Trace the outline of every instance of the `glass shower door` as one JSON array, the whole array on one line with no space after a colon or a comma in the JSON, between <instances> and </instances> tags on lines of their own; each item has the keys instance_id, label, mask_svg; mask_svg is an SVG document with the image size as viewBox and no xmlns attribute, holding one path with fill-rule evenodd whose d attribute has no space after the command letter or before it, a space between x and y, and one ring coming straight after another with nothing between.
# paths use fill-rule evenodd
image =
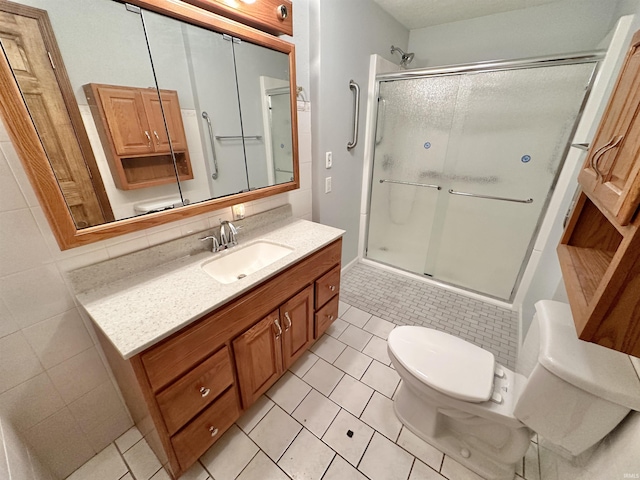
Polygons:
<instances>
[{"instance_id":1,"label":"glass shower door","mask_svg":"<svg viewBox=\"0 0 640 480\"><path fill-rule=\"evenodd\" d=\"M439 190L433 186L438 185L443 170L454 113L459 77L451 76L437 78L382 82L379 92L375 155L373 169L373 182L370 200L367 257L371 259L422 275L429 247L429 241Z\"/></svg>"},{"instance_id":2,"label":"glass shower door","mask_svg":"<svg viewBox=\"0 0 640 480\"><path fill-rule=\"evenodd\" d=\"M500 70L379 82L380 90L366 257L371 259L473 291L506 300L510 299L532 247L537 229L554 185L595 64L579 64Z\"/></svg>"},{"instance_id":3,"label":"glass shower door","mask_svg":"<svg viewBox=\"0 0 640 480\"><path fill-rule=\"evenodd\" d=\"M489 72L461 77L454 120L445 165L445 180L431 232L430 246L424 272L439 280L502 299L510 298L522 267L531 249L538 224L554 184L586 92L585 88L595 64L579 64Z\"/></svg>"}]
</instances>

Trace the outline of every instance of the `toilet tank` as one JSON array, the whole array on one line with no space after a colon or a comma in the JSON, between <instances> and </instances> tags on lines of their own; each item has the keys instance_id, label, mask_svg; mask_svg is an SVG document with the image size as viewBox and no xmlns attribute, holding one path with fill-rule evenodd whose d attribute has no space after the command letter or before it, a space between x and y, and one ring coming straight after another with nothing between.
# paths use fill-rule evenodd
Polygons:
<instances>
[{"instance_id":1,"label":"toilet tank","mask_svg":"<svg viewBox=\"0 0 640 480\"><path fill-rule=\"evenodd\" d=\"M578 340L569 305L559 302L545 300L536 303L536 313L519 355L516 370L519 374L516 389L517 398L514 414L519 420L544 437L573 455L578 455L596 443L617 425L631 409L640 411L640 381L628 356L601 346Z\"/></svg>"}]
</instances>

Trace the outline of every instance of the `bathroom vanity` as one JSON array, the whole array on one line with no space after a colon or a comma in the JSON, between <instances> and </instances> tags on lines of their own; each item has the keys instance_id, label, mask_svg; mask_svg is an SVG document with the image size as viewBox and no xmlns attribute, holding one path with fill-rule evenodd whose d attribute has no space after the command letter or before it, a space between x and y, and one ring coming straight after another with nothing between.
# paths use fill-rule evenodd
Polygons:
<instances>
[{"instance_id":1,"label":"bathroom vanity","mask_svg":"<svg viewBox=\"0 0 640 480\"><path fill-rule=\"evenodd\" d=\"M241 238L238 246L221 253L200 252L91 289L80 294L78 298L99 328L100 340L134 421L164 465L168 464L175 477L179 477L295 362L338 316L341 258L341 230L301 220L289 220L274 228L260 229ZM266 242L291 247L291 253L269 265L236 281L225 284L218 282L201 268L213 259L239 252L257 242ZM123 258L86 268L71 274L78 279L89 275L105 278L126 263L136 263Z\"/></svg>"}]
</instances>

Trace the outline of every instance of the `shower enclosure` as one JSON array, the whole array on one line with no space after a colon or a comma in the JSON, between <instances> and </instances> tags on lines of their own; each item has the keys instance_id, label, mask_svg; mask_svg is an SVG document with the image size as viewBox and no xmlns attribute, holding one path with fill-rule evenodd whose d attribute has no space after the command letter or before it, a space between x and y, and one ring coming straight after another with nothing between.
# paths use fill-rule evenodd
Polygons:
<instances>
[{"instance_id":1,"label":"shower enclosure","mask_svg":"<svg viewBox=\"0 0 640 480\"><path fill-rule=\"evenodd\" d=\"M377 76L378 104L366 247L366 258L498 299L511 301L534 244L536 234L569 147L569 143L590 88L599 57L593 54L574 57L481 64L442 69L418 70Z\"/></svg>"}]
</instances>

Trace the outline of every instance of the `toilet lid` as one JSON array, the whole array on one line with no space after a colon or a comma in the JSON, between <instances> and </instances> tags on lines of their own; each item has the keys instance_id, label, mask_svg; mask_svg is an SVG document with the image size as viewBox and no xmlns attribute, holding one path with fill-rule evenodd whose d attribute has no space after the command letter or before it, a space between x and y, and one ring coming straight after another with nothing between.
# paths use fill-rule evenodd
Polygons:
<instances>
[{"instance_id":1,"label":"toilet lid","mask_svg":"<svg viewBox=\"0 0 640 480\"><path fill-rule=\"evenodd\" d=\"M492 396L495 361L494 355L487 351L455 336L429 328L413 326L401 326L392 330L388 338L388 348L396 359L419 380L434 389L452 397L469 402L485 402Z\"/></svg>"}]
</instances>

